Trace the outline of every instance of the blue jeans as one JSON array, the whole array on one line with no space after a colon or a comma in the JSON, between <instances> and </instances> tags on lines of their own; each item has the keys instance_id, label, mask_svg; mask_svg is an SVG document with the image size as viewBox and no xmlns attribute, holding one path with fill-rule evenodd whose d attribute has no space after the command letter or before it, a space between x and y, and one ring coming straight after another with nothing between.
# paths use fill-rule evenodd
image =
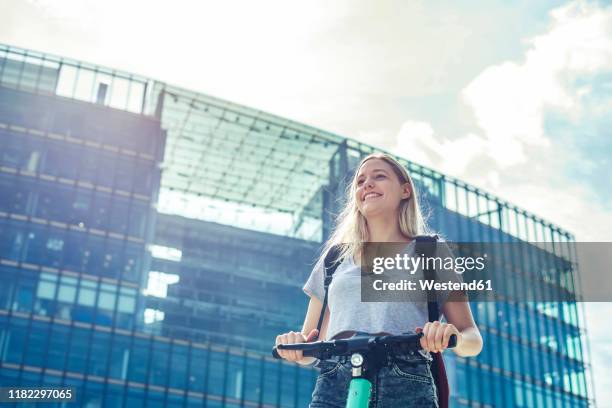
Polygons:
<instances>
[{"instance_id":1,"label":"blue jeans","mask_svg":"<svg viewBox=\"0 0 612 408\"><path fill-rule=\"evenodd\" d=\"M418 352L411 353L388 355L385 364L372 379L372 392L369 407L374 408L431 407L439 408L435 384L431 372L431 361L426 358ZM351 364L348 357L335 357L327 360L320 360L315 364L320 370L312 396L312 401L308 408L345 408L351 375Z\"/></svg>"}]
</instances>

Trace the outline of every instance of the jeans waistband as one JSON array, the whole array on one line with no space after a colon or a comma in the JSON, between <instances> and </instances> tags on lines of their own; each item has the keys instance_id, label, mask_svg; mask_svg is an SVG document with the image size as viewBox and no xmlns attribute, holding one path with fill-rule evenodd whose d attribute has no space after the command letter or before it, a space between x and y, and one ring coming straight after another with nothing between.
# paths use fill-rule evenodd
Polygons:
<instances>
[{"instance_id":1,"label":"jeans waistband","mask_svg":"<svg viewBox=\"0 0 612 408\"><path fill-rule=\"evenodd\" d=\"M424 363L432 360L430 353L421 354L422 352L418 351L400 352L396 352L389 350L384 356L389 364L398 359L405 361L423 362ZM333 356L328 360L330 360L342 363L350 363L350 356Z\"/></svg>"}]
</instances>

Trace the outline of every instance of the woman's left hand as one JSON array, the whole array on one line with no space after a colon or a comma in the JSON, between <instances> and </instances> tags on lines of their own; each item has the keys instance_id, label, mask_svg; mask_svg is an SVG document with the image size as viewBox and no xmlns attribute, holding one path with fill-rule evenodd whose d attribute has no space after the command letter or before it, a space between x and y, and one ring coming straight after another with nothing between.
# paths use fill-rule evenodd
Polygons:
<instances>
[{"instance_id":1,"label":"woman's left hand","mask_svg":"<svg viewBox=\"0 0 612 408\"><path fill-rule=\"evenodd\" d=\"M457 346L459 346L461 342L461 334L457 328L453 324L447 323L442 323L438 321L426 323L423 328L417 327L416 332L423 332L424 335L421 337L420 342L423 349L430 352L440 352L447 348L450 336L455 334L457 338Z\"/></svg>"}]
</instances>

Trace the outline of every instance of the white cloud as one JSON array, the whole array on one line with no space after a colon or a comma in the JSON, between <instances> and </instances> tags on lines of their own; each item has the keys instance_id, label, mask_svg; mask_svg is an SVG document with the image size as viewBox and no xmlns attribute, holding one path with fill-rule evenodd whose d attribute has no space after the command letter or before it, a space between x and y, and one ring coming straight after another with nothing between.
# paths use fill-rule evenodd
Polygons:
<instances>
[{"instance_id":1,"label":"white cloud","mask_svg":"<svg viewBox=\"0 0 612 408\"><path fill-rule=\"evenodd\" d=\"M396 144L392 149L395 153L418 163L426 164L443 173L451 175L464 175L469 172L468 167L477 160L487 155L487 141L482 137L472 133L468 134L464 137L453 140L437 138L430 122L406 121L402 126L397 137ZM499 178L495 169L485 172L479 172L478 177L471 179L481 185L484 181L495 186Z\"/></svg>"},{"instance_id":2,"label":"white cloud","mask_svg":"<svg viewBox=\"0 0 612 408\"><path fill-rule=\"evenodd\" d=\"M522 62L508 61L486 68L462 90L463 101L471 108L475 122L480 130L454 139L435 134L433 125L410 119L405 122L398 133L394 151L414 160L482 187L575 233L578 240L610 240L606 226L611 224L612 214L595 200L596 192L588 190L579 180L565 180L563 173L564 167L579 160L571 149L555 142L554 135L546 134L544 125L547 112L553 112L570 121L580 123L584 107L581 101L591 93L592 86L588 81L590 74L612 71L612 8L605 9L578 1L552 11L549 31L525 42L531 45ZM592 161L580 162L582 168L596 167Z\"/></svg>"},{"instance_id":3,"label":"white cloud","mask_svg":"<svg viewBox=\"0 0 612 408\"><path fill-rule=\"evenodd\" d=\"M503 168L525 161L526 157L523 146L527 144L546 145L550 142L544 137L543 124L543 103L544 95L551 93L560 94L559 89L548 76L526 66L522 66L512 62L508 62L497 66L489 67L464 89L463 96L467 104L472 107L477 123L482 130L489 143L489 150L493 157Z\"/></svg>"},{"instance_id":4,"label":"white cloud","mask_svg":"<svg viewBox=\"0 0 612 408\"><path fill-rule=\"evenodd\" d=\"M589 85L575 86L576 79L581 76L612 69L612 9L606 10L581 2L574 2L551 12L552 22L550 31L526 42L532 46L525 55L525 62L519 63L510 61L487 68L463 90L463 99L472 108L477 122L486 137L490 142L489 151L502 167L526 162L525 145L546 146L550 144L549 136L544 134L544 117L547 109L561 110L567 117L577 120L581 112L581 98L589 93Z\"/></svg>"}]
</instances>

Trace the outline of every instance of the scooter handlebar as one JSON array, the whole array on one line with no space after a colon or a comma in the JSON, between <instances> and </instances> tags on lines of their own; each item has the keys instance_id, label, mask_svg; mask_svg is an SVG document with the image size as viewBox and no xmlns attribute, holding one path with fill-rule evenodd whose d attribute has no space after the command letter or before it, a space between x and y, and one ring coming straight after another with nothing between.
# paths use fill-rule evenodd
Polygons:
<instances>
[{"instance_id":1,"label":"scooter handlebar","mask_svg":"<svg viewBox=\"0 0 612 408\"><path fill-rule=\"evenodd\" d=\"M333 339L332 341L326 342L320 341L308 343L280 344L272 348L272 358L279 359L283 358L278 354L278 350L301 350L304 357L317 357L323 348L329 348L334 346L335 342ZM447 348L452 348L456 346L457 342L457 338L454 334L450 336ZM420 342L416 342L416 349L418 350L422 349ZM388 341L395 336L386 336ZM419 333L418 337L422 337L422 333ZM345 341L348 339L344 339L341 341Z\"/></svg>"}]
</instances>

